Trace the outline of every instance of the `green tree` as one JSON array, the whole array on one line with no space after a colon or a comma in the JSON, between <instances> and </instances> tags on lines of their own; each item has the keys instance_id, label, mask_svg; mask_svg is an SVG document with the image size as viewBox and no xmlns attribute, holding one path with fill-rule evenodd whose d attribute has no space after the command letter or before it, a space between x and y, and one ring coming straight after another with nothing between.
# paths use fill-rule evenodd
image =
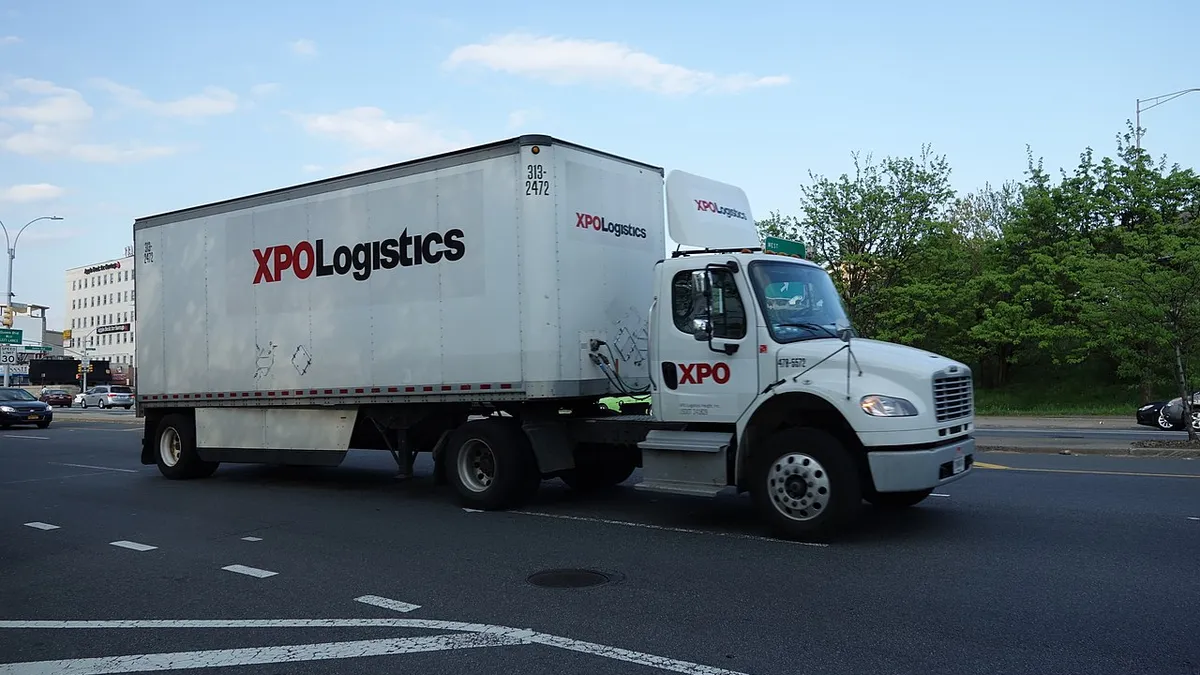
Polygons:
<instances>
[{"instance_id":1,"label":"green tree","mask_svg":"<svg viewBox=\"0 0 1200 675\"><path fill-rule=\"evenodd\" d=\"M809 173L812 184L801 187L801 216L797 219L775 218L767 226L778 229L769 233L805 241L813 261L826 264L845 299L857 330L864 335L874 335L880 330L879 315L887 310L888 300L883 290L901 283L913 262L919 257L923 239L938 235L954 193L949 184L950 168L944 157L935 156L926 145L918 158L887 158L880 164L854 154L854 176L844 174L835 180Z\"/></svg>"}]
</instances>

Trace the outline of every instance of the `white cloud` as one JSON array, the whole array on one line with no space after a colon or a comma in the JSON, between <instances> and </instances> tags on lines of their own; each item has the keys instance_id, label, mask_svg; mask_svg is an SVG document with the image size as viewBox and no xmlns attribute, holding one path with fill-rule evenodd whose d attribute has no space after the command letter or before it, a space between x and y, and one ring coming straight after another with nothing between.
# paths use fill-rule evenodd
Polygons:
<instances>
[{"instance_id":1,"label":"white cloud","mask_svg":"<svg viewBox=\"0 0 1200 675\"><path fill-rule=\"evenodd\" d=\"M322 171L323 167L319 165L315 164L304 164L302 167L302 171L305 173L317 173Z\"/></svg>"},{"instance_id":2,"label":"white cloud","mask_svg":"<svg viewBox=\"0 0 1200 675\"><path fill-rule=\"evenodd\" d=\"M436 128L427 120L419 118L390 119L382 109L375 107L357 107L326 114L296 115L303 128L311 134L346 143L353 148L378 153L387 153L390 158L380 164L421 156L440 153L464 147L470 144L470 138L460 133L449 134Z\"/></svg>"},{"instance_id":3,"label":"white cloud","mask_svg":"<svg viewBox=\"0 0 1200 675\"><path fill-rule=\"evenodd\" d=\"M280 90L281 86L279 83L263 83L252 86L251 88L251 95L256 98L261 98L272 95Z\"/></svg>"},{"instance_id":4,"label":"white cloud","mask_svg":"<svg viewBox=\"0 0 1200 675\"><path fill-rule=\"evenodd\" d=\"M535 36L522 33L512 33L481 43L467 45L456 48L443 64L448 68L476 65L496 71L526 76L558 84L617 84L662 94L683 95L698 93L733 93L755 88L785 85L791 80L787 75L759 76L744 74L720 75L664 62L649 54L617 42Z\"/></svg>"},{"instance_id":5,"label":"white cloud","mask_svg":"<svg viewBox=\"0 0 1200 675\"><path fill-rule=\"evenodd\" d=\"M310 39L298 39L289 43L292 53L298 56L307 57L315 56L317 53L317 47L315 42Z\"/></svg>"},{"instance_id":6,"label":"white cloud","mask_svg":"<svg viewBox=\"0 0 1200 675\"><path fill-rule=\"evenodd\" d=\"M95 78L90 82L95 86L108 92L124 105L160 116L187 118L207 117L232 113L237 109L239 100L236 94L224 88L209 86L201 92L170 101L154 101L137 89L103 78Z\"/></svg>"},{"instance_id":7,"label":"white cloud","mask_svg":"<svg viewBox=\"0 0 1200 675\"><path fill-rule=\"evenodd\" d=\"M16 44L20 43L23 41L19 36L9 35L0 37L0 46Z\"/></svg>"},{"instance_id":8,"label":"white cloud","mask_svg":"<svg viewBox=\"0 0 1200 675\"><path fill-rule=\"evenodd\" d=\"M87 128L95 113L80 92L47 81L28 78L13 80L4 88L5 100L16 99L11 105L0 106L0 120L12 121L16 126L0 124L0 149L20 155L42 157L65 157L88 162L105 163L130 162L173 154L176 149L165 146L149 146L138 144L108 144L85 142Z\"/></svg>"},{"instance_id":9,"label":"white cloud","mask_svg":"<svg viewBox=\"0 0 1200 675\"><path fill-rule=\"evenodd\" d=\"M66 191L62 187L46 183L28 184L14 185L7 188L0 189L0 201L18 203L28 203L55 199L63 195Z\"/></svg>"}]
</instances>

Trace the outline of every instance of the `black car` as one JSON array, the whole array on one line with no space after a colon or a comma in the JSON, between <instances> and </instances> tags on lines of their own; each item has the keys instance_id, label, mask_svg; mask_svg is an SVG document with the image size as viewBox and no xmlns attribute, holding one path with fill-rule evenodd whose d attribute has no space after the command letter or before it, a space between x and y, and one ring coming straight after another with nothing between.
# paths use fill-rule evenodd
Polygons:
<instances>
[{"instance_id":1,"label":"black car","mask_svg":"<svg viewBox=\"0 0 1200 675\"><path fill-rule=\"evenodd\" d=\"M0 429L16 425L35 425L39 428L47 428L52 423L53 413L50 405L40 401L26 390L18 388L0 388Z\"/></svg>"},{"instance_id":2,"label":"black car","mask_svg":"<svg viewBox=\"0 0 1200 675\"><path fill-rule=\"evenodd\" d=\"M1136 414L1136 420L1138 425L1150 426L1165 430L1173 430L1173 423L1163 415L1162 409L1167 404L1167 400L1148 403L1137 409Z\"/></svg>"}]
</instances>

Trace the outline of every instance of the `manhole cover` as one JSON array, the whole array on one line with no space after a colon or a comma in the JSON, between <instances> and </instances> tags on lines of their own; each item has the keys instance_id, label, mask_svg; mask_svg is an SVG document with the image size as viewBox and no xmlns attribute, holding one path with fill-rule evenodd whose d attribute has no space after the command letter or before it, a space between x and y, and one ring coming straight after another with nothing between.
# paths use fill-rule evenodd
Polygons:
<instances>
[{"instance_id":1,"label":"manhole cover","mask_svg":"<svg viewBox=\"0 0 1200 675\"><path fill-rule=\"evenodd\" d=\"M579 569L554 569L537 572L527 578L528 582L536 586L551 588L579 588L599 585L609 582L610 578L604 574L593 570Z\"/></svg>"}]
</instances>

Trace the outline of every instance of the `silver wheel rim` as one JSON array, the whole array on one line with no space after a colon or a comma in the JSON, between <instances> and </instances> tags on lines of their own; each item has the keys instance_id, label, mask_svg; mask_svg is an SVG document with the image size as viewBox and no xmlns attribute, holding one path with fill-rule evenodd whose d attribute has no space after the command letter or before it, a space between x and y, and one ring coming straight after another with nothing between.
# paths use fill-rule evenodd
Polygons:
<instances>
[{"instance_id":1,"label":"silver wheel rim","mask_svg":"<svg viewBox=\"0 0 1200 675\"><path fill-rule=\"evenodd\" d=\"M1160 412L1158 419L1158 424L1160 428L1169 430L1173 426L1169 420Z\"/></svg>"},{"instance_id":2,"label":"silver wheel rim","mask_svg":"<svg viewBox=\"0 0 1200 675\"><path fill-rule=\"evenodd\" d=\"M458 474L462 483L470 490L474 492L483 492L489 489L495 478L495 455L487 443L478 439L472 439L463 445L458 455Z\"/></svg>"},{"instance_id":3,"label":"silver wheel rim","mask_svg":"<svg viewBox=\"0 0 1200 675\"><path fill-rule=\"evenodd\" d=\"M1193 412L1192 417L1192 426L1194 430L1200 430L1200 412Z\"/></svg>"},{"instance_id":4,"label":"silver wheel rim","mask_svg":"<svg viewBox=\"0 0 1200 675\"><path fill-rule=\"evenodd\" d=\"M828 508L831 491L828 473L816 459L803 453L789 453L778 458L771 467L766 478L768 492L776 509L787 518L798 521L808 521L817 517Z\"/></svg>"},{"instance_id":5,"label":"silver wheel rim","mask_svg":"<svg viewBox=\"0 0 1200 675\"><path fill-rule=\"evenodd\" d=\"M169 427L163 433L160 438L160 455L164 464L169 467L174 467L179 461L181 455L182 445L181 439L176 429Z\"/></svg>"}]
</instances>

